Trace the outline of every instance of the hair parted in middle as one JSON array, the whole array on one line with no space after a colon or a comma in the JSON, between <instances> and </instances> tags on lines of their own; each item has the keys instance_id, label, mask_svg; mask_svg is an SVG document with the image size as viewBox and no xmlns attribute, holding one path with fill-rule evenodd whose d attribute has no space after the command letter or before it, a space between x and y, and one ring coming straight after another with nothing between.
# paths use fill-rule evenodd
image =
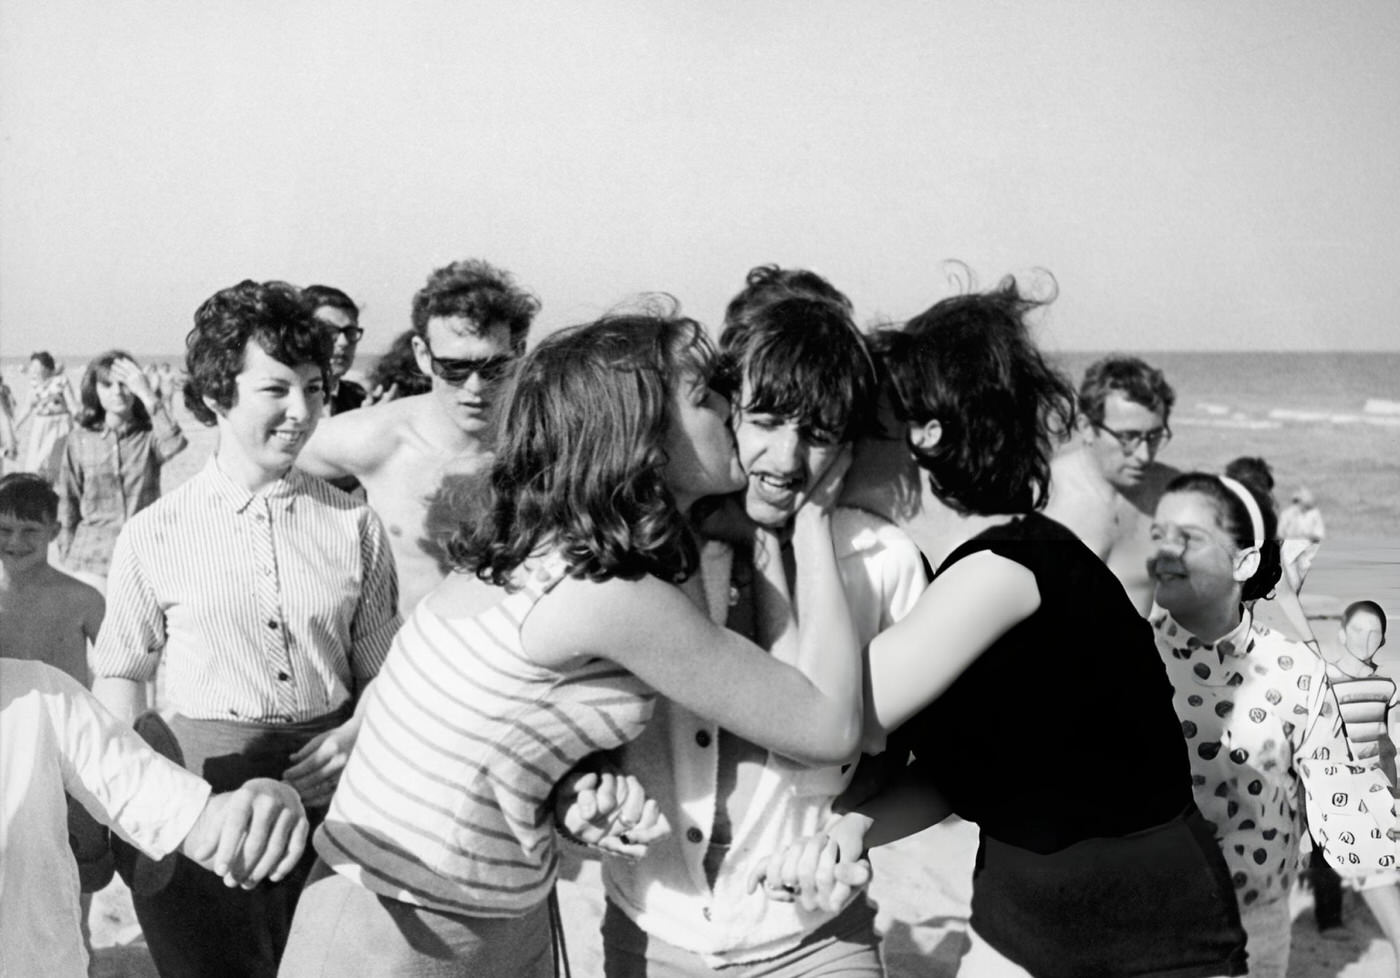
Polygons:
<instances>
[{"instance_id":1,"label":"hair parted in middle","mask_svg":"<svg viewBox=\"0 0 1400 978\"><path fill-rule=\"evenodd\" d=\"M940 422L941 436L931 451L909 447L939 498L957 513L988 515L1024 513L1043 508L1049 492L1050 463L1056 441L1074 425L1074 391L1068 380L1049 365L1030 337L1025 316L1052 300L1023 297L1014 277L1008 276L993 290L945 298L901 327L880 330L872 338L872 346L889 382L895 416L904 423Z\"/></svg>"},{"instance_id":2,"label":"hair parted in middle","mask_svg":"<svg viewBox=\"0 0 1400 978\"><path fill-rule=\"evenodd\" d=\"M79 426L92 431L101 431L105 423L106 411L103 407L97 390L98 384L110 380L111 366L119 359L135 361L128 352L114 349L105 352L88 363L80 384L79 393L81 409L77 419ZM151 430L152 422L144 403L138 398L133 398L129 423L131 430L140 431Z\"/></svg>"},{"instance_id":3,"label":"hair parted in middle","mask_svg":"<svg viewBox=\"0 0 1400 978\"><path fill-rule=\"evenodd\" d=\"M515 569L545 545L563 554L570 576L595 580L652 576L676 583L689 577L698 565L697 543L666 482L664 440L671 421L671 394L687 374L710 378L716 354L701 324L679 315L673 298L655 296L641 308L554 332L523 356L506 394L485 510L462 523L445 547L452 564L498 586L508 584Z\"/></svg>"},{"instance_id":4,"label":"hair parted in middle","mask_svg":"<svg viewBox=\"0 0 1400 978\"><path fill-rule=\"evenodd\" d=\"M425 337L429 318L464 316L481 329L503 324L509 328L512 349L518 354L524 350L529 327L540 306L538 299L517 285L511 274L479 259L470 259L455 262L432 271L424 286L412 298L411 320L414 332Z\"/></svg>"}]
</instances>

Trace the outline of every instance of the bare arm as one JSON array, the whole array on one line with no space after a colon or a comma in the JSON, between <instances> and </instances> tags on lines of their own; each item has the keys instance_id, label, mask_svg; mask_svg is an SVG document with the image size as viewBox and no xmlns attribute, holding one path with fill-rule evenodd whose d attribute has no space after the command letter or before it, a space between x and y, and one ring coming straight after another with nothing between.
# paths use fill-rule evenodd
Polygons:
<instances>
[{"instance_id":1,"label":"bare arm","mask_svg":"<svg viewBox=\"0 0 1400 978\"><path fill-rule=\"evenodd\" d=\"M396 419L383 412L392 410L387 405L382 411L361 409L321 420L314 434L298 457L296 466L304 471L327 480L343 479L347 477L363 478L373 473L393 453L397 440L396 430L411 423L409 418L396 412L397 425L391 423Z\"/></svg>"},{"instance_id":2,"label":"bare arm","mask_svg":"<svg viewBox=\"0 0 1400 978\"><path fill-rule=\"evenodd\" d=\"M943 693L996 640L1038 609L1041 599L1031 570L986 550L963 558L947 569L923 592L914 608L907 616L876 637L869 645L865 743L882 744L885 736Z\"/></svg>"},{"instance_id":3,"label":"bare arm","mask_svg":"<svg viewBox=\"0 0 1400 978\"><path fill-rule=\"evenodd\" d=\"M93 682L92 692L103 705L117 717L130 725L146 708L146 690L144 682L116 677L96 677Z\"/></svg>"}]
</instances>

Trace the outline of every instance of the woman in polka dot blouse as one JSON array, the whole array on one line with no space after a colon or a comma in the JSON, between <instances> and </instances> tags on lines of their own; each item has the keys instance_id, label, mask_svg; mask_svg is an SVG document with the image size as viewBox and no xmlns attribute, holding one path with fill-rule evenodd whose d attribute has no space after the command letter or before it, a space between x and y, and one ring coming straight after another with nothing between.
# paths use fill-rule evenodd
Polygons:
<instances>
[{"instance_id":1,"label":"woman in polka dot blouse","mask_svg":"<svg viewBox=\"0 0 1400 978\"><path fill-rule=\"evenodd\" d=\"M1188 746L1196 803L1213 825L1231 874L1248 938L1250 976L1283 976L1287 969L1290 929L1288 894L1297 866L1301 838L1305 835L1299 761L1348 757L1340 715L1326 681L1325 664L1311 649L1255 622L1243 603L1268 595L1281 574L1274 507L1269 495L1229 478L1191 472L1170 483L1156 510L1152 531L1155 548L1148 565L1156 585L1156 607L1151 616L1158 647L1174 689L1174 700ZM1390 807L1374 806L1376 823L1382 833L1393 827Z\"/></svg>"}]
</instances>

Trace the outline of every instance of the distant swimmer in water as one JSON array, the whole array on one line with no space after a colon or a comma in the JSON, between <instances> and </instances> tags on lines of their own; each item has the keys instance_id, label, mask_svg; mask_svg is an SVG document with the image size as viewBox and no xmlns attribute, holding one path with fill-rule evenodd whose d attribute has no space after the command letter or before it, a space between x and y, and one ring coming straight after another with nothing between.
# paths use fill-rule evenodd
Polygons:
<instances>
[{"instance_id":1,"label":"distant swimmer in water","mask_svg":"<svg viewBox=\"0 0 1400 978\"><path fill-rule=\"evenodd\" d=\"M1145 566L1151 551L1150 534L1153 513L1165 487L1180 472L1156 459L1172 435L1168 422L1176 394L1161 371L1133 356L1109 356L1094 363L1086 371L1078 393L1079 415L1075 438L1053 460L1050 498L1045 514L1070 528L1113 570L1140 613L1146 615L1152 604L1153 586Z\"/></svg>"}]
</instances>

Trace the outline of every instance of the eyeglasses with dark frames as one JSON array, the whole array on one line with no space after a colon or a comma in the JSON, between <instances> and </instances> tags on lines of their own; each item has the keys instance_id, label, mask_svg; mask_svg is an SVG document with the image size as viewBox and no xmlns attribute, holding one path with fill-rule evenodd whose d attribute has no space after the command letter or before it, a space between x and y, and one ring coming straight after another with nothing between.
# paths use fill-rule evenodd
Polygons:
<instances>
[{"instance_id":1,"label":"eyeglasses with dark frames","mask_svg":"<svg viewBox=\"0 0 1400 978\"><path fill-rule=\"evenodd\" d=\"M1124 454L1132 454L1145 442L1150 453L1155 454L1172 438L1171 429L1165 425L1147 430L1115 430L1100 423L1094 423L1093 427L1112 436L1118 443Z\"/></svg>"}]
</instances>

